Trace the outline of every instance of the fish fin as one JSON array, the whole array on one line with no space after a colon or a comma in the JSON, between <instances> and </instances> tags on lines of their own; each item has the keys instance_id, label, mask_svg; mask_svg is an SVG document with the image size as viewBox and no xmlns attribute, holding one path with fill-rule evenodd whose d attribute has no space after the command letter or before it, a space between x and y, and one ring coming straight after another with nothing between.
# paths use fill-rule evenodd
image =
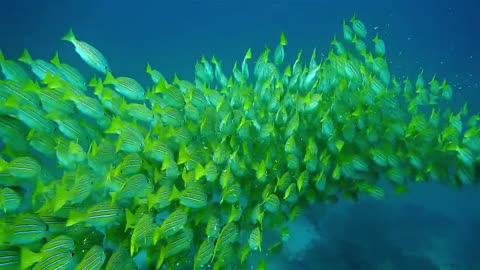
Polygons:
<instances>
[{"instance_id":1,"label":"fish fin","mask_svg":"<svg viewBox=\"0 0 480 270\"><path fill-rule=\"evenodd\" d=\"M156 265L156 269L160 269L162 267L164 260L166 256L166 248L164 247L162 247L160 252L160 256L158 258Z\"/></svg>"},{"instance_id":2,"label":"fish fin","mask_svg":"<svg viewBox=\"0 0 480 270\"><path fill-rule=\"evenodd\" d=\"M53 210L56 212L62 208L66 203L69 196L69 192L63 188L59 185L57 185L55 193L56 193Z\"/></svg>"},{"instance_id":3,"label":"fish fin","mask_svg":"<svg viewBox=\"0 0 480 270\"><path fill-rule=\"evenodd\" d=\"M71 27L68 32L62 37L62 40L72 42L72 43L76 41L76 38L73 32L73 30Z\"/></svg>"},{"instance_id":4,"label":"fish fin","mask_svg":"<svg viewBox=\"0 0 480 270\"><path fill-rule=\"evenodd\" d=\"M9 163L2 158L0 156L0 172L2 172L8 169Z\"/></svg>"},{"instance_id":5,"label":"fish fin","mask_svg":"<svg viewBox=\"0 0 480 270\"><path fill-rule=\"evenodd\" d=\"M40 91L42 90L40 86L35 82L33 80L29 80L23 85L23 89L27 91L41 92Z\"/></svg>"},{"instance_id":6,"label":"fish fin","mask_svg":"<svg viewBox=\"0 0 480 270\"><path fill-rule=\"evenodd\" d=\"M190 160L190 157L189 152L185 144L182 143L179 148L179 153L177 163L178 165L181 164L185 163Z\"/></svg>"},{"instance_id":7,"label":"fish fin","mask_svg":"<svg viewBox=\"0 0 480 270\"><path fill-rule=\"evenodd\" d=\"M36 263L42 259L42 257L41 253L36 253L25 247L21 247L21 253L20 251L21 256L20 261L20 269L26 269L30 266Z\"/></svg>"},{"instance_id":8,"label":"fish fin","mask_svg":"<svg viewBox=\"0 0 480 270\"><path fill-rule=\"evenodd\" d=\"M156 198L155 194L148 194L147 197L148 210L151 210L156 203L157 198Z\"/></svg>"},{"instance_id":9,"label":"fish fin","mask_svg":"<svg viewBox=\"0 0 480 270\"><path fill-rule=\"evenodd\" d=\"M125 233L129 228L132 228L132 225L135 221L135 217L133 213L128 209L125 209L126 217Z\"/></svg>"},{"instance_id":10,"label":"fish fin","mask_svg":"<svg viewBox=\"0 0 480 270\"><path fill-rule=\"evenodd\" d=\"M109 193L112 198L112 204L116 202L119 194L119 192L109 192Z\"/></svg>"},{"instance_id":11,"label":"fish fin","mask_svg":"<svg viewBox=\"0 0 480 270\"><path fill-rule=\"evenodd\" d=\"M18 59L18 60L27 64L29 64L33 62L33 60L27 49L24 49L22 52L21 56Z\"/></svg>"},{"instance_id":12,"label":"fish fin","mask_svg":"<svg viewBox=\"0 0 480 270\"><path fill-rule=\"evenodd\" d=\"M287 40L286 36L284 32L281 33L280 41L280 45L282 46L286 46L287 44Z\"/></svg>"},{"instance_id":13,"label":"fish fin","mask_svg":"<svg viewBox=\"0 0 480 270\"><path fill-rule=\"evenodd\" d=\"M60 61L58 51L56 51L54 57L49 61L56 66L59 66L61 64Z\"/></svg>"},{"instance_id":14,"label":"fish fin","mask_svg":"<svg viewBox=\"0 0 480 270\"><path fill-rule=\"evenodd\" d=\"M171 195L169 199L170 201L178 199L181 195L181 192L177 189L175 185L173 185L172 190L172 191Z\"/></svg>"},{"instance_id":15,"label":"fish fin","mask_svg":"<svg viewBox=\"0 0 480 270\"><path fill-rule=\"evenodd\" d=\"M95 85L93 85L94 87L94 94L97 95L101 95L103 92L104 87L103 86L103 82L101 80L97 80Z\"/></svg>"},{"instance_id":16,"label":"fish fin","mask_svg":"<svg viewBox=\"0 0 480 270\"><path fill-rule=\"evenodd\" d=\"M104 131L104 133L109 134L121 134L122 125L123 126L124 126L121 118L116 116L112 119L110 126Z\"/></svg>"},{"instance_id":17,"label":"fish fin","mask_svg":"<svg viewBox=\"0 0 480 270\"><path fill-rule=\"evenodd\" d=\"M205 175L205 169L201 164L197 164L195 168L195 180L198 180Z\"/></svg>"},{"instance_id":18,"label":"fish fin","mask_svg":"<svg viewBox=\"0 0 480 270\"><path fill-rule=\"evenodd\" d=\"M68 227L74 225L83 221L86 219L86 215L76 210L71 210L70 213L69 217L66 223L67 228Z\"/></svg>"},{"instance_id":19,"label":"fish fin","mask_svg":"<svg viewBox=\"0 0 480 270\"><path fill-rule=\"evenodd\" d=\"M5 107L10 108L18 108L20 105L18 101L15 97L16 96L12 95L8 97L4 104Z\"/></svg>"},{"instance_id":20,"label":"fish fin","mask_svg":"<svg viewBox=\"0 0 480 270\"><path fill-rule=\"evenodd\" d=\"M104 80L103 84L115 84L116 81L111 72L107 72L106 76Z\"/></svg>"}]
</instances>

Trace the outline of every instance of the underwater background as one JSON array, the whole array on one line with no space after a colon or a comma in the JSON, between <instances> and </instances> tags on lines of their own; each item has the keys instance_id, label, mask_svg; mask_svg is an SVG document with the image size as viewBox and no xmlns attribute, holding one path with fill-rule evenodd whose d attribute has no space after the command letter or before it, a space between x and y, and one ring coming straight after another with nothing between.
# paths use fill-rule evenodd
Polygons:
<instances>
[{"instance_id":1,"label":"underwater background","mask_svg":"<svg viewBox=\"0 0 480 270\"><path fill-rule=\"evenodd\" d=\"M365 24L371 33L378 32L387 46L386 56L392 74L407 75L414 78L422 68L427 79L435 74L440 78L448 78L454 89L452 105L460 107L467 100L471 113L480 112L480 47L478 14L480 4L473 0L443 1L315 1L311 0L245 1L96 1L92 0L72 1L8 1L2 0L0 8L0 47L7 58L17 58L26 47L35 58L50 59L57 50L63 61L77 68L88 78L95 74L75 53L70 44L61 41L60 37L71 27L80 38L88 41L103 52L115 74L132 77L144 85L150 80L144 70L147 62L157 68L169 81L175 73L182 79L193 80L195 63L202 55L209 56L215 55L226 69L242 58L248 47L258 54L266 45L273 47L277 44L279 33L285 32L289 40L286 61L293 62L299 49L303 49L308 56L315 47L319 56L327 55L334 35L341 35L342 21L356 14ZM366 197L355 203L342 200L335 204L317 205L296 219L290 226L290 238L280 255L268 259L268 269L439 269L443 270L480 269L480 188L468 186L455 188L432 182L409 185L409 192L401 195L390 193L382 200L374 200Z\"/></svg>"}]
</instances>

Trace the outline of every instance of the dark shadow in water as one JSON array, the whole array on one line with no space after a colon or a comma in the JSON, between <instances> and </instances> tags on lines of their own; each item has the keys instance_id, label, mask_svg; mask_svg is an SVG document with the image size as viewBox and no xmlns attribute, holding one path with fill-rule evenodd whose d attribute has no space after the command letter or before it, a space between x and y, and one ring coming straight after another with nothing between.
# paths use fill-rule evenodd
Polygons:
<instances>
[{"instance_id":1,"label":"dark shadow in water","mask_svg":"<svg viewBox=\"0 0 480 270\"><path fill-rule=\"evenodd\" d=\"M436 264L428 258L413 252L426 244L429 240L458 233L458 227L455 221L440 213L432 212L419 205L408 205L398 208L394 208L376 201L367 200L355 203L346 211L337 211L340 213L330 214L315 226L322 229L322 237L326 237L327 241L311 248L304 258L309 258L309 262L301 262L305 269L321 269L344 270L355 269L359 270L376 269L383 269L379 266L389 264L391 270L411 269L438 270ZM480 234L475 232L474 228L480 228L480 219L465 233L471 235L470 246L466 246L473 262L477 255L473 254L480 243ZM462 239L454 239L461 241L457 244L465 246ZM458 269L452 265L453 269Z\"/></svg>"},{"instance_id":2,"label":"dark shadow in water","mask_svg":"<svg viewBox=\"0 0 480 270\"><path fill-rule=\"evenodd\" d=\"M480 244L480 218L470 221L467 225L463 235L459 236L466 242L462 247L461 251L465 264L468 268L466 269L480 269L480 254L479 250Z\"/></svg>"}]
</instances>

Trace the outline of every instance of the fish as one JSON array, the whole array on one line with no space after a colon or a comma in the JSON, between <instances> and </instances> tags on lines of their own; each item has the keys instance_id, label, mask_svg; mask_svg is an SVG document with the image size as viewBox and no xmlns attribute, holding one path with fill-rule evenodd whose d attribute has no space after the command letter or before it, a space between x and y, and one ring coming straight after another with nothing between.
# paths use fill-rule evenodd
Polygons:
<instances>
[{"instance_id":1,"label":"fish","mask_svg":"<svg viewBox=\"0 0 480 270\"><path fill-rule=\"evenodd\" d=\"M276 44L268 44L260 52L249 48L230 68L216 55L203 55L195 62L193 79L184 79L176 72L171 80L147 63L144 71L149 79L147 83L136 77L114 76L102 54L91 45L76 39L72 30L63 37L73 44L77 53L97 73L88 79L79 66L67 64L58 52L49 60L33 59L27 49L18 60L9 60L0 54L0 245L0 269L78 269L229 268L247 264L260 269L267 268L266 259L294 237L291 225L308 206L317 203L335 203L341 200L359 201L364 195L381 201L388 196L388 184L398 193L405 193L413 183L433 179L453 187L478 184L480 144L479 114L466 105L457 110L449 102L455 94L456 86L437 76L425 81L427 70L421 70L413 80L393 72L385 56L385 43L379 34L369 41L366 25L354 15L351 20L344 20L326 52L315 50L305 59L305 47L293 53L287 49L287 35L281 32ZM265 245L263 237L274 239Z\"/></svg>"},{"instance_id":2,"label":"fish","mask_svg":"<svg viewBox=\"0 0 480 270\"><path fill-rule=\"evenodd\" d=\"M67 41L73 44L77 53L88 65L96 70L101 73L105 74L110 71L109 65L106 59L100 51L91 45L84 41L78 40L75 35L72 29L68 29L70 30L62 37L62 40Z\"/></svg>"},{"instance_id":3,"label":"fish","mask_svg":"<svg viewBox=\"0 0 480 270\"><path fill-rule=\"evenodd\" d=\"M135 80L131 78L127 77L120 77L114 78L111 72L107 72L103 84L107 85L110 84L114 86L116 91L125 97L135 101L139 100L141 101L145 99L146 93L143 87Z\"/></svg>"}]
</instances>

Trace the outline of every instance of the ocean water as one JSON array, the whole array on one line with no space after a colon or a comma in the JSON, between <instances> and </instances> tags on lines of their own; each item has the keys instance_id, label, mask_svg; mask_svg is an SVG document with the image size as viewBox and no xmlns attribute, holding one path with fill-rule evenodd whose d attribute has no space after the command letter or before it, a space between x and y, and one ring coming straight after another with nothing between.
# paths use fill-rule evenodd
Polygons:
<instances>
[{"instance_id":1,"label":"ocean water","mask_svg":"<svg viewBox=\"0 0 480 270\"><path fill-rule=\"evenodd\" d=\"M298 50L303 49L308 58L315 47L319 56L327 55L333 35L342 35L342 21L355 15L365 22L371 39L376 32L385 41L390 68L393 75L415 77L422 68L427 77L447 78L455 88L451 106L459 106L468 100L471 113L480 113L480 47L478 14L480 4L473 0L454 1L412 1L316 1L310 0L246 1L152 1L96 1L92 0L10 1L2 0L0 7L0 47L7 58L15 58L27 47L34 58L50 59L57 50L62 60L78 68L87 78L94 73L75 53L70 44L59 39L71 26L79 38L93 44L103 52L115 74L132 77L146 85L148 78L144 71L147 62L170 79L176 74L183 79L192 80L195 62L203 55L209 57L215 55L226 69L242 58L249 47L257 55L267 45L273 48L277 44L279 33L285 32L289 41L287 48L287 61L293 60ZM355 203L341 201L337 204L317 205L291 224L291 238L280 255L268 259L269 269L432 269L447 270L480 269L480 189L476 187L453 188L433 182L411 185L409 193L400 195L388 193L385 200L362 199Z\"/></svg>"}]
</instances>

